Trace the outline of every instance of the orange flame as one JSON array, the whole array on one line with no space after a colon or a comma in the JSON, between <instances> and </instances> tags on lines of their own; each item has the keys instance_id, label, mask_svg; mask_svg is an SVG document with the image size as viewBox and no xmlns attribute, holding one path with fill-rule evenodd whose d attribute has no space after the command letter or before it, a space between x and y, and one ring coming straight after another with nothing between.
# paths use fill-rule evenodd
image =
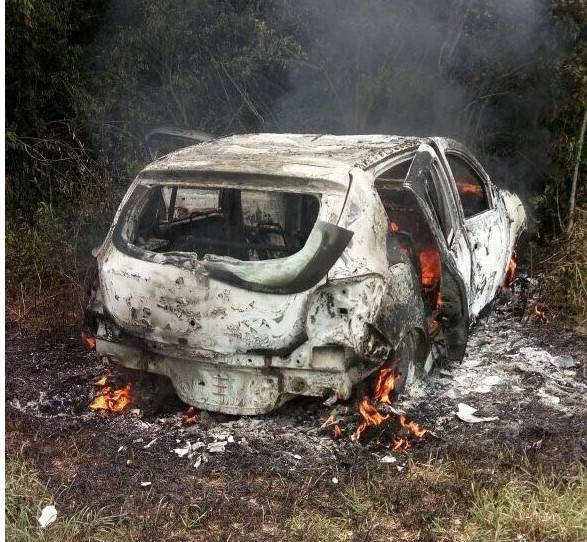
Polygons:
<instances>
[{"instance_id":1,"label":"orange flame","mask_svg":"<svg viewBox=\"0 0 587 542\"><path fill-rule=\"evenodd\" d=\"M391 443L390 445L394 451L398 450L403 450L407 449L411 447L411 443L406 438L400 437L401 438L394 439Z\"/></svg>"},{"instance_id":2,"label":"orange flame","mask_svg":"<svg viewBox=\"0 0 587 542\"><path fill-rule=\"evenodd\" d=\"M114 389L109 386L104 386L99 395L96 396L90 405L90 408L94 410L106 410L110 412L117 413L123 412L132 402L131 385L132 384L128 383L120 389Z\"/></svg>"},{"instance_id":3,"label":"orange flame","mask_svg":"<svg viewBox=\"0 0 587 542\"><path fill-rule=\"evenodd\" d=\"M456 181L458 192L461 194L468 194L481 195L483 194L481 185L470 183L463 181L457 179Z\"/></svg>"},{"instance_id":4,"label":"orange flame","mask_svg":"<svg viewBox=\"0 0 587 542\"><path fill-rule=\"evenodd\" d=\"M420 426L414 421L408 421L404 415L399 415L399 421L401 426L407 429L418 438L422 438L428 431Z\"/></svg>"},{"instance_id":5,"label":"orange flame","mask_svg":"<svg viewBox=\"0 0 587 542\"><path fill-rule=\"evenodd\" d=\"M120 389L114 389L108 385L108 381L111 375L108 371L93 384L102 388L99 393L90 404L90 408L94 410L105 410L116 413L124 411L132 402L131 385L132 384L128 383Z\"/></svg>"},{"instance_id":6,"label":"orange flame","mask_svg":"<svg viewBox=\"0 0 587 542\"><path fill-rule=\"evenodd\" d=\"M195 406L190 405L186 411L182 415L182 425L186 426L193 425L197 421L198 417L198 411Z\"/></svg>"},{"instance_id":7,"label":"orange flame","mask_svg":"<svg viewBox=\"0 0 587 542\"><path fill-rule=\"evenodd\" d=\"M392 221L390 223L390 230L393 232L397 232L399 231L399 227L397 223Z\"/></svg>"},{"instance_id":8,"label":"orange flame","mask_svg":"<svg viewBox=\"0 0 587 542\"><path fill-rule=\"evenodd\" d=\"M96 338L91 335L87 333L82 331L81 333L81 337L84 343L87 347L89 350L94 351L96 348Z\"/></svg>"},{"instance_id":9,"label":"orange flame","mask_svg":"<svg viewBox=\"0 0 587 542\"><path fill-rule=\"evenodd\" d=\"M351 438L354 440L359 440L362 434L367 427L380 425L391 417L389 414L382 414L378 408L373 404L368 396L364 396L359 403L359 412L362 418L362 422L357 427ZM383 367L377 376L373 395L375 400L380 404L391 406L393 398L392 392L395 388L396 377L392 368L388 367ZM394 450L405 449L412 446L408 438L411 434L420 440L428 431L413 421L409 421L403 414L399 414L399 423L402 428L408 430L408 436L397 438L390 444ZM337 430L338 426L334 428L335 438L340 435Z\"/></svg>"},{"instance_id":10,"label":"orange flame","mask_svg":"<svg viewBox=\"0 0 587 542\"><path fill-rule=\"evenodd\" d=\"M441 275L441 265L438 251L434 249L426 249L419 252L419 259L421 271L421 283L426 288L431 288L435 286L439 283Z\"/></svg>"},{"instance_id":11,"label":"orange flame","mask_svg":"<svg viewBox=\"0 0 587 542\"><path fill-rule=\"evenodd\" d=\"M392 400L390 397L394 390L395 384L395 377L391 368L382 368L378 375L375 388L374 397L379 402L390 405Z\"/></svg>"},{"instance_id":12,"label":"orange flame","mask_svg":"<svg viewBox=\"0 0 587 542\"><path fill-rule=\"evenodd\" d=\"M358 440L365 429L371 425L376 426L381 424L389 418L389 415L382 415L371 403L369 397L364 396L359 405L359 411L364 421L360 423L353 435L354 440Z\"/></svg>"},{"instance_id":13,"label":"orange flame","mask_svg":"<svg viewBox=\"0 0 587 542\"><path fill-rule=\"evenodd\" d=\"M517 267L517 255L514 250L508 264L504 281L504 285L508 288L512 288L511 287L514 281Z\"/></svg>"},{"instance_id":14,"label":"orange flame","mask_svg":"<svg viewBox=\"0 0 587 542\"><path fill-rule=\"evenodd\" d=\"M340 438L342 435L342 430L338 424L335 424L333 428L333 438L336 439Z\"/></svg>"},{"instance_id":15,"label":"orange flame","mask_svg":"<svg viewBox=\"0 0 587 542\"><path fill-rule=\"evenodd\" d=\"M533 310L532 316L534 316L535 320L537 323L546 324L550 322L550 321L545 312L538 309L538 305L534 305Z\"/></svg>"}]
</instances>

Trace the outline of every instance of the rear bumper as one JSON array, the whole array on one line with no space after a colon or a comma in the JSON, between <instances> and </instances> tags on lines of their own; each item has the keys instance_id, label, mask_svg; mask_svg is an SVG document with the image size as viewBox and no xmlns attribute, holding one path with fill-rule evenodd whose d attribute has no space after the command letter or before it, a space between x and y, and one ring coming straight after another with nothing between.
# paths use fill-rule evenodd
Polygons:
<instances>
[{"instance_id":1,"label":"rear bumper","mask_svg":"<svg viewBox=\"0 0 587 542\"><path fill-rule=\"evenodd\" d=\"M125 367L163 375L169 377L179 397L185 402L201 409L237 415L255 415L269 412L297 395L316 396L335 396L340 399L348 399L355 384L363 379L377 367L364 362L349 349L326 347L312 348L306 343L286 357L257 354L215 356L213 360L204 357L184 359L154 352L140 347L98 338L96 348L98 354Z\"/></svg>"}]
</instances>

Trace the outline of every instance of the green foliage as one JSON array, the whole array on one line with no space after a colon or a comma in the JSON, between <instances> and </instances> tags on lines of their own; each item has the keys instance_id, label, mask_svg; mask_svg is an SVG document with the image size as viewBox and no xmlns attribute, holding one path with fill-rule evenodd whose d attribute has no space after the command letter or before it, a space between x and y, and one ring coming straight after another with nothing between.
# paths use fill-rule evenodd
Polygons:
<instances>
[{"instance_id":1,"label":"green foliage","mask_svg":"<svg viewBox=\"0 0 587 542\"><path fill-rule=\"evenodd\" d=\"M587 101L587 13L581 0L537 0L525 49L519 46L519 14L508 19L500 2L427 1L428 10L403 0L395 0L393 7L372 1L357 11L358 2L311 2L211 0L86 0L64 3L57 0L10 0L6 5L6 201L9 291L53 285L57 276L79 283L92 259L88 256L107 228L120 197L137 171L149 160L143 133L155 125L175 125L221 134L250 131L443 133L474 143L497 180L518 189L521 178L537 200L542 232L551 236L565 221L580 118ZM586 191L581 181L578 193L578 213L582 213ZM585 179L587 155L584 150L579 179Z\"/></svg>"},{"instance_id":2,"label":"green foliage","mask_svg":"<svg viewBox=\"0 0 587 542\"><path fill-rule=\"evenodd\" d=\"M35 214L34 222L32 226L18 216L8 216L6 222L6 277L8 289L14 288L19 284L24 284L28 287L34 287L39 284L44 284L59 275L63 277L74 275L74 257L73 248L67 239L62 221L55 215L50 207L45 204L41 204Z\"/></svg>"},{"instance_id":3,"label":"green foliage","mask_svg":"<svg viewBox=\"0 0 587 542\"><path fill-rule=\"evenodd\" d=\"M104 6L104 2L89 0L82 2L64 3L57 0L10 0L6 6L6 143L6 175L7 207L31 221L40 202L61 206L66 203L75 204L75 195L72 191L71 149L81 145L72 139L71 120L73 112L71 90L82 85L79 58L86 39L91 39L92 30L99 21L97 14Z\"/></svg>"},{"instance_id":4,"label":"green foliage","mask_svg":"<svg viewBox=\"0 0 587 542\"><path fill-rule=\"evenodd\" d=\"M578 214L572 234L562 237L551 242L547 248L542 251L542 260L539 266L545 277L541 297L549 315L559 320L573 321L587 331L587 214L583 211Z\"/></svg>"},{"instance_id":5,"label":"green foliage","mask_svg":"<svg viewBox=\"0 0 587 542\"><path fill-rule=\"evenodd\" d=\"M554 144L548 153L557 167L556 173L549 177L537 201L538 212L542 219L542 230L547 236L564 233L567 216L571 180L577 156L577 147L581 122L587 103L587 43L584 38L587 28L587 11L584 0L554 0L553 5L554 14L569 35L569 49L560 69L555 75L558 91L553 100L553 117L550 123L550 128L554 138ZM587 191L584 181L587 170L587 145L581 150L578 191L576 200L579 210L587 202Z\"/></svg>"}]
</instances>

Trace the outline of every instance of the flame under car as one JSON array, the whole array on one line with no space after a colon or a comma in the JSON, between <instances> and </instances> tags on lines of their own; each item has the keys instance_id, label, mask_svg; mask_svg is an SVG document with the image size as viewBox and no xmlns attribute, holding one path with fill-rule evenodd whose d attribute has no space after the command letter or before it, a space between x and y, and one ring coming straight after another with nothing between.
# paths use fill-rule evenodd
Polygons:
<instances>
[{"instance_id":1,"label":"flame under car","mask_svg":"<svg viewBox=\"0 0 587 542\"><path fill-rule=\"evenodd\" d=\"M504 283L515 243L526 222L523 207L516 195L496 189L479 163L459 144L448 139L386 136L332 136L285 134L256 134L220 138L176 151L150 164L135 179L122 202L107 237L97 253L98 271L87 312L87 328L96 339L96 353L124 366L169 377L180 399L199 408L233 414L264 414L297 395L348 399L354 386L384 366L394 374L393 395L397 396L415 377L428 372L435 363L463 358L469 325Z\"/></svg>"}]
</instances>

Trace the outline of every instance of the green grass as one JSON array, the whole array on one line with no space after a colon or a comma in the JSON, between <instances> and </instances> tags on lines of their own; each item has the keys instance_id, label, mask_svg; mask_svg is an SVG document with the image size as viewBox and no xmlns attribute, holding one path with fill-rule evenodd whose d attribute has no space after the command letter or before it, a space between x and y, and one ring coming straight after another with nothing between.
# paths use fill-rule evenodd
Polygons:
<instances>
[{"instance_id":1,"label":"green grass","mask_svg":"<svg viewBox=\"0 0 587 542\"><path fill-rule=\"evenodd\" d=\"M364 539L376 542L419 539L464 542L578 542L587 540L587 468L569 465L564 478L534 475L523 457L504 455L491 464L475 461L450 461L407 462L401 475L394 466L367 472L355 478L341 481L336 487L310 479L296 491L295 501L285 516L278 514L268 522L281 541L343 542ZM33 464L18 454L7 457L6 474L6 540L19 542L38 541L74 542L81 541L112 542L122 540L131 542L146 524L136 507L130 506L125 516L114 515L103 510L92 510L86 507L73 510L65 505L65 492L50 490ZM210 540L212 530L218 539L226 525L226 516L218 517L213 508L186 507L178 514L164 506L160 518L168 538ZM58 520L43 530L36 520L43 506L54 504L58 511Z\"/></svg>"},{"instance_id":2,"label":"green grass","mask_svg":"<svg viewBox=\"0 0 587 542\"><path fill-rule=\"evenodd\" d=\"M553 541L562 542L577 542L587 540L587 469L581 468L577 476L571 480L564 483L553 478L541 477L535 483L527 480L514 479L499 488L492 490L484 489L475 491L475 498L468 516L456 526L454 521L448 520L436 531L441 535L445 535L451 540L461 540L469 542L501 542L516 540L531 542Z\"/></svg>"},{"instance_id":3,"label":"green grass","mask_svg":"<svg viewBox=\"0 0 587 542\"><path fill-rule=\"evenodd\" d=\"M406 478L399 476L395 466L372 472L340 484L337 492L319 496L314 492L302 493L297 500L293 513L287 522L285 541L341 542L366 539L375 542L387 542L391 540L414 540L420 528L416 520L428 506L421 497L425 494L435 495L443 492L445 484L450 477L443 465L432 463L415 464L410 461ZM400 486L414 486L419 502L410 501L408 494L404 500Z\"/></svg>"},{"instance_id":4,"label":"green grass","mask_svg":"<svg viewBox=\"0 0 587 542\"><path fill-rule=\"evenodd\" d=\"M470 542L579 542L587 540L587 469L579 466L577 474L562 481L552 477L534 476L526 469L509 470L463 462L444 463L430 461L426 463L408 463L406 475L401 477L391 468L386 472L377 472L362 479L342 484L336 497L320 497L311 502L306 494L299 498L287 523L285 540L293 542L303 540L340 542L357 539L357 535L366 536L372 541L415 540L423 537L428 540ZM477 469L483 469L483 476L475 480ZM517 458L518 467L523 465L523 458Z\"/></svg>"},{"instance_id":5,"label":"green grass","mask_svg":"<svg viewBox=\"0 0 587 542\"><path fill-rule=\"evenodd\" d=\"M66 513L60 507L59 500L49 490L46 484L42 482L37 471L30 462L17 455L6 458L6 477L5 496L6 518L5 522L6 532L5 539L10 542L49 541L63 542L94 541L106 542L131 539L124 517L109 514L103 511L95 511L84 507L72 513ZM58 512L57 521L42 529L37 520L43 507L51 504L55 505Z\"/></svg>"},{"instance_id":6,"label":"green grass","mask_svg":"<svg viewBox=\"0 0 587 542\"><path fill-rule=\"evenodd\" d=\"M335 516L331 517L319 511L311 511L302 509L292 516L288 522L288 531L289 535L286 540L310 540L314 542L344 542L352 539L353 534L351 522L349 518Z\"/></svg>"}]
</instances>

